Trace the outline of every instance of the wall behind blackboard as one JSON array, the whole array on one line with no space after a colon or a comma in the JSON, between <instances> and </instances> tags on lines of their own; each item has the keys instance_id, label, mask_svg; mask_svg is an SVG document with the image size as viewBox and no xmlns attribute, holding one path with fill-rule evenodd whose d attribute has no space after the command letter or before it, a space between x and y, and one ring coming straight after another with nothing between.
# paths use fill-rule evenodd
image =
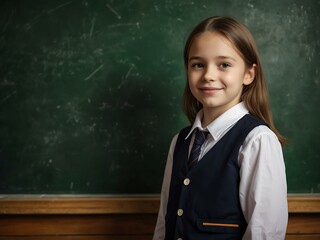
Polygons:
<instances>
[{"instance_id":1,"label":"wall behind blackboard","mask_svg":"<svg viewBox=\"0 0 320 240\"><path fill-rule=\"evenodd\" d=\"M257 40L269 86L274 117L279 129L292 141L284 150L287 168L288 186L289 193L320 193L320 173L319 82L319 19L320 1L262 1L207 1L161 0L153 1L137 0L115 1L111 0L89 1L27 1L9 0L0 2L0 194L86 194L159 193L169 144L174 134L188 123L180 108L185 79L182 58L183 43L190 29L202 19L214 15L226 15L237 18L249 27Z\"/></svg>"}]
</instances>

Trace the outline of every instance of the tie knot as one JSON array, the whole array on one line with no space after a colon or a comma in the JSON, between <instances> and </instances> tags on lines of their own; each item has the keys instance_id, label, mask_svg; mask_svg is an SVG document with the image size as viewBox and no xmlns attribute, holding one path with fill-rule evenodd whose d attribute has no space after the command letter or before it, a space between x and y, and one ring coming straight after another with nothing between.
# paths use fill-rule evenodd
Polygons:
<instances>
[{"instance_id":1,"label":"tie knot","mask_svg":"<svg viewBox=\"0 0 320 240\"><path fill-rule=\"evenodd\" d=\"M200 155L201 149L201 147L205 140L207 136L208 132L205 132L197 129L195 135L195 137L192 149L191 150L188 162L188 166L190 170L194 164L197 163L198 160Z\"/></svg>"},{"instance_id":2,"label":"tie knot","mask_svg":"<svg viewBox=\"0 0 320 240\"><path fill-rule=\"evenodd\" d=\"M195 140L195 144L200 145L202 145L204 142L208 134L209 133L204 131L198 130L196 132L195 138L194 142Z\"/></svg>"}]
</instances>

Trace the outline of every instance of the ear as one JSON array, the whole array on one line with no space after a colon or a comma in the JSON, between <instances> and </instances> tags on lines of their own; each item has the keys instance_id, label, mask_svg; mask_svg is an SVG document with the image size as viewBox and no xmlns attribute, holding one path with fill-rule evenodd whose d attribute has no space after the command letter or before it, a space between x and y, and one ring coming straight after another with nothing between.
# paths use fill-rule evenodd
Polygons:
<instances>
[{"instance_id":1,"label":"ear","mask_svg":"<svg viewBox=\"0 0 320 240\"><path fill-rule=\"evenodd\" d=\"M252 67L247 69L244 76L243 83L244 85L248 85L250 84L254 81L256 73L256 69L257 65L255 64L253 64Z\"/></svg>"}]
</instances>

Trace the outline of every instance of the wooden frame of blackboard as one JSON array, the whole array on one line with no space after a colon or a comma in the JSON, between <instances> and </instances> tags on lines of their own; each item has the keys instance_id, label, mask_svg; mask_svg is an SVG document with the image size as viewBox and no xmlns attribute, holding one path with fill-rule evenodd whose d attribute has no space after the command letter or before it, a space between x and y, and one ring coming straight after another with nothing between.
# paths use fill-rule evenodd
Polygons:
<instances>
[{"instance_id":1,"label":"wooden frame of blackboard","mask_svg":"<svg viewBox=\"0 0 320 240\"><path fill-rule=\"evenodd\" d=\"M158 195L129 195L125 196L117 195L112 196L106 195L81 195L77 196L73 195L65 195L61 196L57 195L2 195L0 198L0 214L124 214L147 213L158 213L160 199ZM320 213L320 195L296 195L290 194L288 197L288 205L289 213Z\"/></svg>"},{"instance_id":2,"label":"wooden frame of blackboard","mask_svg":"<svg viewBox=\"0 0 320 240\"><path fill-rule=\"evenodd\" d=\"M27 237L29 239L36 240L44 238L58 240L66 239L73 240L131 240L135 239L146 240L151 239L153 233L160 201L159 195L0 195L0 240L9 238L15 240ZM298 195L288 194L289 220L286 235L286 240L309 240L320 239L320 195Z\"/></svg>"}]
</instances>

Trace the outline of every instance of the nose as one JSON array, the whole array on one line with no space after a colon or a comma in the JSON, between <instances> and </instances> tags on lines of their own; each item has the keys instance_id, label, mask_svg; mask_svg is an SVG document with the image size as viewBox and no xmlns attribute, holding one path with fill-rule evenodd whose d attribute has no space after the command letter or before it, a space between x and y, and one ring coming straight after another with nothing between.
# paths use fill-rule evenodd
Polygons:
<instances>
[{"instance_id":1,"label":"nose","mask_svg":"<svg viewBox=\"0 0 320 240\"><path fill-rule=\"evenodd\" d=\"M215 81L217 78L217 68L216 70L215 66L209 65L205 68L204 76L203 77L205 81Z\"/></svg>"}]
</instances>

